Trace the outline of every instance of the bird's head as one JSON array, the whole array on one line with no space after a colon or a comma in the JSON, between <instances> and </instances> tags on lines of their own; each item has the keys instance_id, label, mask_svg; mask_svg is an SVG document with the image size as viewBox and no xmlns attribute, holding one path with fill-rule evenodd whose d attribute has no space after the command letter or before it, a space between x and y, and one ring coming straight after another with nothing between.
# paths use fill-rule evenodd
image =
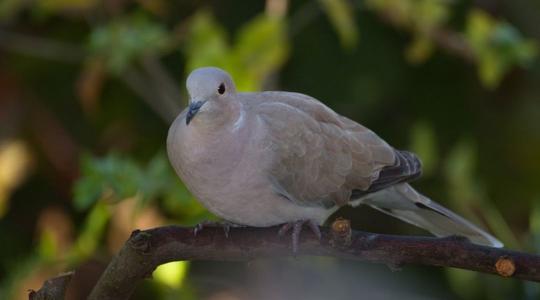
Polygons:
<instances>
[{"instance_id":1,"label":"bird's head","mask_svg":"<svg viewBox=\"0 0 540 300\"><path fill-rule=\"evenodd\" d=\"M190 98L188 111L186 115L186 126L190 123L197 114L206 114L209 118L216 117L226 106L228 101L230 101L236 93L236 89L233 81L231 77L227 72L215 67L203 67L195 70L188 76L186 84Z\"/></svg>"}]
</instances>

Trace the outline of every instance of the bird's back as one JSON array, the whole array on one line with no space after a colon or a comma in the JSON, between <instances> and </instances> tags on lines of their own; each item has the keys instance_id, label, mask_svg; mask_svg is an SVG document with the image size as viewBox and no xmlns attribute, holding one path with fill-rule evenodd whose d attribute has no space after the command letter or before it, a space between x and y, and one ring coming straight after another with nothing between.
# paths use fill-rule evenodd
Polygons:
<instances>
[{"instance_id":1,"label":"bird's back","mask_svg":"<svg viewBox=\"0 0 540 300\"><path fill-rule=\"evenodd\" d=\"M395 150L370 130L351 120L336 113L319 101L306 95L288 92L264 92L260 93L239 93L239 98L246 110L256 115L267 127L266 146L274 157L269 176L278 192L291 200L306 205L318 205L331 206L336 204L343 205L349 202L354 190L367 190L383 168L394 165L396 159Z\"/></svg>"}]
</instances>

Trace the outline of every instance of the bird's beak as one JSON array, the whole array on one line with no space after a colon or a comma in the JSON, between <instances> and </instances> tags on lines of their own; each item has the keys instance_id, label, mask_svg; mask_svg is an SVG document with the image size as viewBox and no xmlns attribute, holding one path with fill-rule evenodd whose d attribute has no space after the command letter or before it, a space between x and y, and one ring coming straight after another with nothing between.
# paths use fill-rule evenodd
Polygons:
<instances>
[{"instance_id":1,"label":"bird's beak","mask_svg":"<svg viewBox=\"0 0 540 300\"><path fill-rule=\"evenodd\" d=\"M206 101L192 101L189 106L188 111L186 117L186 125L190 125L189 124L194 116L195 116Z\"/></svg>"}]
</instances>

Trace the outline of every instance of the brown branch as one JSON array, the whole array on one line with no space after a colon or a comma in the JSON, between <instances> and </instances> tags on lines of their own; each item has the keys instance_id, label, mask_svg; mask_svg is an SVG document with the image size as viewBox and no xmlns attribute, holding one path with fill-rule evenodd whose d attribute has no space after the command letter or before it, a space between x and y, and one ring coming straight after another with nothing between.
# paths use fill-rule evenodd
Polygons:
<instances>
[{"instance_id":1,"label":"brown branch","mask_svg":"<svg viewBox=\"0 0 540 300\"><path fill-rule=\"evenodd\" d=\"M27 55L47 59L71 63L77 63L83 60L87 54L84 48L74 44L36 36L27 35L15 32L4 30L0 28L0 49L2 49Z\"/></svg>"},{"instance_id":2,"label":"brown branch","mask_svg":"<svg viewBox=\"0 0 540 300\"><path fill-rule=\"evenodd\" d=\"M49 300L64 299L65 294L67 287L73 276L74 272L68 272L47 280L43 285L38 291L30 290L29 293L29 300Z\"/></svg>"},{"instance_id":3,"label":"brown branch","mask_svg":"<svg viewBox=\"0 0 540 300\"><path fill-rule=\"evenodd\" d=\"M197 236L193 236L193 229L176 226L167 226L143 231L135 231L118 254L111 262L91 293L89 299L128 299L142 279L149 278L157 266L171 261L186 260L245 261L257 258L280 257L292 256L289 238L277 236L278 227L260 228L244 227L231 229L229 237L225 237L223 229L214 227L206 227ZM455 237L442 238L386 235L355 231L351 231L348 221L340 220L333 223L331 228L321 228L322 238L319 242L312 233L306 232L301 236L298 255L324 256L386 264L393 268L408 264L413 264L452 267L540 282L540 256L509 250L481 246L470 243L463 238Z\"/></svg>"}]
</instances>

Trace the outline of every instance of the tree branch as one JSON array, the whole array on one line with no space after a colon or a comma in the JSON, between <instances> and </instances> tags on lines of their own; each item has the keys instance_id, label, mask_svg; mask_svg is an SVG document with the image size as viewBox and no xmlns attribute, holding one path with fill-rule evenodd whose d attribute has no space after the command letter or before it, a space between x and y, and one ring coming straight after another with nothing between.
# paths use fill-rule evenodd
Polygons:
<instances>
[{"instance_id":1,"label":"tree branch","mask_svg":"<svg viewBox=\"0 0 540 300\"><path fill-rule=\"evenodd\" d=\"M29 300L49 300L64 299L65 294L67 287L73 276L74 272L68 272L47 280L43 285L38 291L30 290L29 293Z\"/></svg>"},{"instance_id":2,"label":"tree branch","mask_svg":"<svg viewBox=\"0 0 540 300\"><path fill-rule=\"evenodd\" d=\"M157 266L172 261L187 260L246 261L258 258L293 256L290 246L290 238L277 236L278 227L260 228L244 227L231 229L229 237L225 236L222 228L206 227L197 236L193 236L193 229L176 226L166 226L143 231L136 230L107 268L94 288L89 299L128 299L142 279L149 278ZM452 267L540 282L540 256L514 251L475 245L460 237L437 238L433 237L398 236L352 231L347 220L338 220L329 228L321 228L322 238L319 242L313 234L306 232L300 238L298 255L324 256L386 264L393 268L408 264L426 265Z\"/></svg>"}]
</instances>

